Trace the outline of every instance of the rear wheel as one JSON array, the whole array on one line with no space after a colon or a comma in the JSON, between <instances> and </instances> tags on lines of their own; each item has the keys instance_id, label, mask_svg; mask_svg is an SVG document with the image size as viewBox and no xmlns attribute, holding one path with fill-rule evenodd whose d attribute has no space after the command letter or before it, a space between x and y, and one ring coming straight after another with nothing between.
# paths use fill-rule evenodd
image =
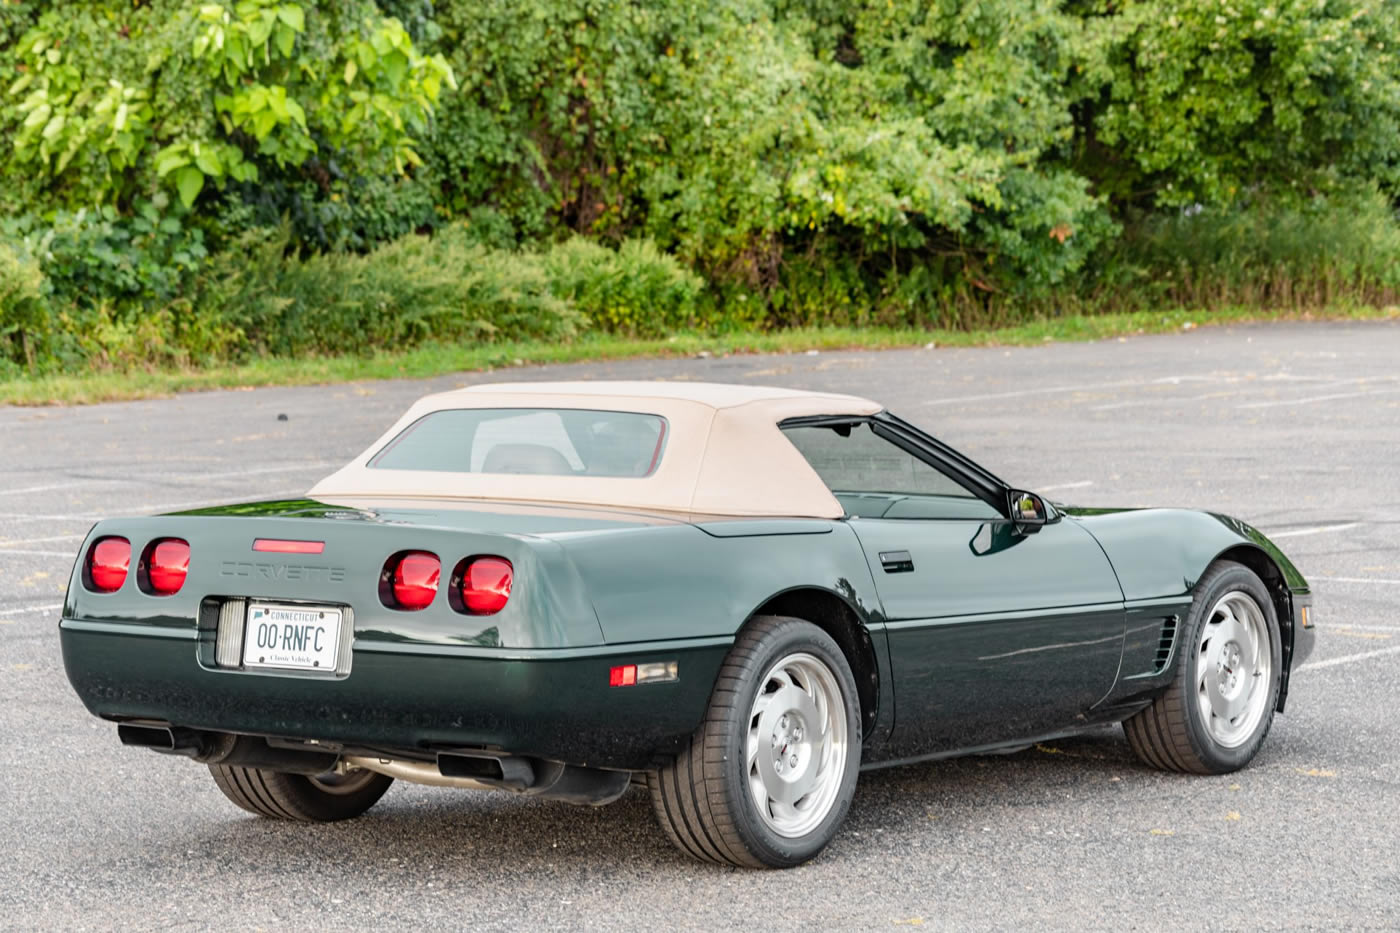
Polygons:
<instances>
[{"instance_id":1,"label":"rear wheel","mask_svg":"<svg viewBox=\"0 0 1400 933\"><path fill-rule=\"evenodd\" d=\"M1173 683L1153 704L1124 723L1125 734L1139 759L1161 769L1206 774L1221 774L1241 769L1253 759L1269 730L1277 702L1282 670L1280 628L1274 605L1258 576L1240 564L1222 560L1211 567L1198 583L1196 596L1181 639L1182 653Z\"/></svg>"},{"instance_id":2,"label":"rear wheel","mask_svg":"<svg viewBox=\"0 0 1400 933\"><path fill-rule=\"evenodd\" d=\"M235 804L255 814L276 819L312 822L328 822L354 818L365 812L383 796L394 779L368 770L358 769L345 772L331 771L315 777L249 767L210 765L209 769L221 791Z\"/></svg>"},{"instance_id":3,"label":"rear wheel","mask_svg":"<svg viewBox=\"0 0 1400 933\"><path fill-rule=\"evenodd\" d=\"M659 822L679 849L703 860L748 867L790 867L813 858L832 840L850 805L858 773L861 743L861 723L855 683L847 661L836 643L816 626L793 617L757 617L742 631L719 674L706 718L688 746L673 762L649 775L649 786Z\"/></svg>"}]
</instances>

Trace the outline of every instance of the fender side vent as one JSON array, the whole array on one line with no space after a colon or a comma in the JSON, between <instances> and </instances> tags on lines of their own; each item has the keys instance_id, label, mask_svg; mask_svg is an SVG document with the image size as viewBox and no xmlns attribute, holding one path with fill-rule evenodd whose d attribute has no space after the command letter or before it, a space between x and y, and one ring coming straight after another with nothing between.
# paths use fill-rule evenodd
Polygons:
<instances>
[{"instance_id":1,"label":"fender side vent","mask_svg":"<svg viewBox=\"0 0 1400 933\"><path fill-rule=\"evenodd\" d=\"M1154 673L1161 673L1166 667L1171 658L1179 620L1179 616L1173 615L1164 620L1161 630L1154 665Z\"/></svg>"}]
</instances>

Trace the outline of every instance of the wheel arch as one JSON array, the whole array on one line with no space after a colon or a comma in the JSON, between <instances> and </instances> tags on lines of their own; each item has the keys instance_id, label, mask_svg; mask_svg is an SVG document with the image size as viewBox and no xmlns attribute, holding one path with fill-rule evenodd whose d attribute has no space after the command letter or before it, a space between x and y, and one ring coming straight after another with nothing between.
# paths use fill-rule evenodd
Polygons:
<instances>
[{"instance_id":1,"label":"wheel arch","mask_svg":"<svg viewBox=\"0 0 1400 933\"><path fill-rule=\"evenodd\" d=\"M1284 662L1276 711L1283 712L1288 689L1289 676L1291 672L1294 634L1293 621L1292 594L1283 571L1276 561L1263 549L1253 544L1242 543L1228 548L1217 555L1211 563L1222 561L1232 561L1248 568L1261 579L1269 593L1279 622Z\"/></svg>"},{"instance_id":2,"label":"wheel arch","mask_svg":"<svg viewBox=\"0 0 1400 933\"><path fill-rule=\"evenodd\" d=\"M861 613L838 593L817 586L802 586L783 591L771 597L751 612L744 624L758 616L774 615L795 617L811 623L824 631L837 643L851 668L857 687L862 716L862 734L867 740L873 735L879 713L881 685L880 667L874 641Z\"/></svg>"}]
</instances>

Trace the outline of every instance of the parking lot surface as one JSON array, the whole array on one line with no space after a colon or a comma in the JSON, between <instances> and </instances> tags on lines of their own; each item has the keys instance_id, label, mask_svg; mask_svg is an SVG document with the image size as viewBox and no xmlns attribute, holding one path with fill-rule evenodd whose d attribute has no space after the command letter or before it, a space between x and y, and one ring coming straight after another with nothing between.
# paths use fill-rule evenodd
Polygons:
<instances>
[{"instance_id":1,"label":"parking lot surface","mask_svg":"<svg viewBox=\"0 0 1400 933\"><path fill-rule=\"evenodd\" d=\"M1087 344L760 356L543 367L415 381L197 394L166 400L54 409L0 409L0 929L754 929L1373 929L1400 929L1400 437L1400 325L1383 323L1249 325ZM603 378L710 380L833 390L874 397L1015 484L1079 506L1180 505L1236 514L1273 536L1315 587L1318 651L1294 676L1287 707L1251 768L1218 779L1162 774L1136 764L1117 726L1013 754L918 764L863 774L844 832L817 861L787 872L743 872L691 862L670 847L637 789L609 808L585 809L497 794L396 785L372 812L353 822L312 827L259 820L227 803L202 765L118 746L114 727L86 713L65 680L56 631L63 590L82 536L97 518L299 494L376 438L413 399L427 392L482 381Z\"/></svg>"}]
</instances>

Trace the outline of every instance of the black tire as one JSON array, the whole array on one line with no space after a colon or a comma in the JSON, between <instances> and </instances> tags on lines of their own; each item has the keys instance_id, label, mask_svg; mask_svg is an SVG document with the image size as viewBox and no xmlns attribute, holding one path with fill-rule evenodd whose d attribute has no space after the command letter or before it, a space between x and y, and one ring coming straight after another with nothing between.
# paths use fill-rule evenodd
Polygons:
<instances>
[{"instance_id":1,"label":"black tire","mask_svg":"<svg viewBox=\"0 0 1400 933\"><path fill-rule=\"evenodd\" d=\"M392 778L368 770L354 771L344 775L332 773L315 777L256 768L210 764L209 769L217 785L229 800L251 813L270 818L308 822L330 822L354 818L364 813L380 799L392 783Z\"/></svg>"},{"instance_id":2,"label":"black tire","mask_svg":"<svg viewBox=\"0 0 1400 933\"><path fill-rule=\"evenodd\" d=\"M1223 774L1241 769L1253 759L1270 729L1278 697L1282 672L1280 624L1270 595L1258 576L1244 565L1221 560L1210 567L1198 583L1188 619L1178 637L1179 660L1171 686L1148 707L1123 723L1126 736L1138 759L1158 769L1199 774ZM1213 671L1205 668L1209 660L1203 653L1205 628L1213 623L1213 610L1234 593L1248 598L1258 608L1258 623L1270 644L1259 646L1259 661L1267 654L1269 665L1266 681L1253 688L1262 691L1262 709L1238 720L1240 733L1223 742L1212 731L1212 722L1228 730L1237 720L1215 718L1201 706L1210 704L1209 690L1231 674L1230 668L1216 665ZM1251 694L1250 711L1260 701Z\"/></svg>"},{"instance_id":3,"label":"black tire","mask_svg":"<svg viewBox=\"0 0 1400 933\"><path fill-rule=\"evenodd\" d=\"M718 675L705 718L687 747L670 763L647 776L657 820L678 848L697 859L742 867L792 867L814 858L833 838L848 811L858 776L862 740L860 711L856 685L846 658L831 637L811 623L791 617L756 616L740 633ZM822 803L814 805L806 819L820 822L799 835L780 834L766 820L773 819L773 810L762 816L751 783L747 752L750 732L769 714L753 714L760 690L770 697L777 679L790 671L777 672L779 661L810 665L813 658L831 674L826 681L817 668L808 666L817 682L837 688L844 719L845 745L802 746L803 771L829 776L817 779ZM836 704L826 703L833 737L843 730L835 721ZM831 770L811 767L812 756L824 754ZM786 743L775 753L780 769L790 748ZM816 800L817 791L802 800ZM779 749L776 733L771 748ZM806 725L798 715L792 722Z\"/></svg>"}]
</instances>

